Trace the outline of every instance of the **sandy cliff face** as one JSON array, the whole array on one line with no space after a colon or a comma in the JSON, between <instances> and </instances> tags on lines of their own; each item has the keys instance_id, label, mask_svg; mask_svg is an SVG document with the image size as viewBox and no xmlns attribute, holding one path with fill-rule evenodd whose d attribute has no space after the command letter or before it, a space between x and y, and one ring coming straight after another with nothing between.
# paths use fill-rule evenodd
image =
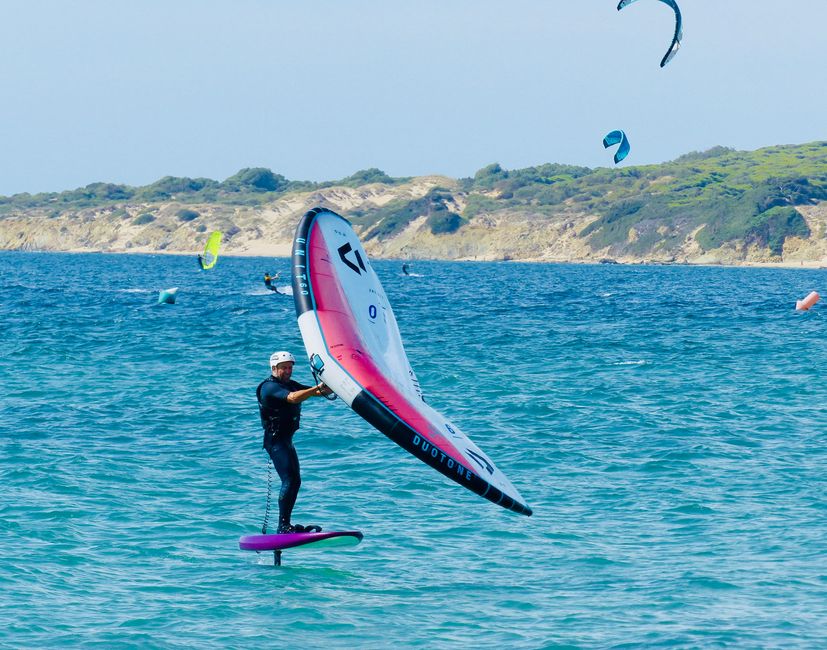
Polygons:
<instances>
[{"instance_id":1,"label":"sandy cliff face","mask_svg":"<svg viewBox=\"0 0 827 650\"><path fill-rule=\"evenodd\" d=\"M207 232L220 229L224 234L222 251L226 254L272 256L288 256L297 222L307 210L320 205L344 214L351 210L367 206L381 206L394 199L421 197L434 187L456 185L454 180L435 176L418 178L401 186L370 185L358 188L335 187L313 192L289 194L272 203L262 207L227 206L219 204L182 204L174 201L151 204L126 204L113 208L70 211L53 217L42 211L33 211L0 218L0 249L52 251L73 251L196 253ZM177 214L182 209L194 210L201 216L191 221L182 221ZM141 224L138 216L150 213L154 218L153 222Z\"/></svg>"},{"instance_id":2,"label":"sandy cliff face","mask_svg":"<svg viewBox=\"0 0 827 650\"><path fill-rule=\"evenodd\" d=\"M173 201L150 204L126 204L108 208L68 211L55 216L44 211L28 211L0 218L0 248L9 250L197 253L208 232L218 229L224 233L223 253L231 255L288 256L296 224L305 211L321 204L346 216L352 211L382 206L395 199L419 199L437 186L454 192L452 211L462 212L465 200L455 180L434 176L416 178L402 185L373 184L358 188L334 187L312 192L292 193L262 207L229 206L220 204L184 204ZM582 232L598 216L576 211L573 206L565 206L559 213L551 215L521 211L502 210L478 215L453 234L432 235L425 216L413 220L402 232L390 238L365 240L365 247L372 256L405 259L508 260L560 262L594 262L613 257L621 263L637 263L643 261L681 263L827 265L827 203L798 207L811 229L810 239L787 238L781 257L773 256L768 250L736 242L712 251L703 251L695 238L701 227L690 233L678 247L670 250L655 245L646 256L611 256L607 250L592 250ZM177 213L184 208L200 213L196 219L183 222ZM155 220L143 224L138 216L151 213ZM629 241L638 237L632 228Z\"/></svg>"},{"instance_id":3,"label":"sandy cliff face","mask_svg":"<svg viewBox=\"0 0 827 650\"><path fill-rule=\"evenodd\" d=\"M543 215L502 211L475 217L455 233L435 235L431 233L424 216L414 221L399 235L382 241L372 240L367 242L366 249L372 256L411 259L425 258L486 261L495 260L548 261L598 261L601 255L592 251L578 233L597 217L580 213L568 213L551 217Z\"/></svg>"},{"instance_id":4,"label":"sandy cliff face","mask_svg":"<svg viewBox=\"0 0 827 650\"><path fill-rule=\"evenodd\" d=\"M802 206L797 208L807 222L812 234L807 240L796 237L787 238L784 245L783 256L785 262L793 263L798 262L806 264L808 262L817 262L821 265L827 266L827 203L821 203L817 205Z\"/></svg>"}]
</instances>

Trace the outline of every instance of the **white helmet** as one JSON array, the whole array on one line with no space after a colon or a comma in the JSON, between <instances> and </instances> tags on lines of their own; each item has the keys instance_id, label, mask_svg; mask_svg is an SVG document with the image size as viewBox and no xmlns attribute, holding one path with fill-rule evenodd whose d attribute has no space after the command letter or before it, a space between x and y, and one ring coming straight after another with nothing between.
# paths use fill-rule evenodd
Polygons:
<instances>
[{"instance_id":1,"label":"white helmet","mask_svg":"<svg viewBox=\"0 0 827 650\"><path fill-rule=\"evenodd\" d=\"M295 364L295 359L293 355L289 352L285 351L280 351L273 353L270 357L270 367L276 366L280 363L287 362L291 362Z\"/></svg>"}]
</instances>

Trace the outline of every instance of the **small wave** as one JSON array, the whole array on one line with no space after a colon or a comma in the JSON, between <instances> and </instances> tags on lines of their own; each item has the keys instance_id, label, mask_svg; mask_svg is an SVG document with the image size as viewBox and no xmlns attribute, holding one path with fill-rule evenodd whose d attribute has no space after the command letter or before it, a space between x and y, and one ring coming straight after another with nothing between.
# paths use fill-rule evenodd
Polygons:
<instances>
[{"instance_id":1,"label":"small wave","mask_svg":"<svg viewBox=\"0 0 827 650\"><path fill-rule=\"evenodd\" d=\"M644 360L637 360L635 361L626 361L614 362L610 365L619 366L636 366L647 365L648 362Z\"/></svg>"},{"instance_id":2,"label":"small wave","mask_svg":"<svg viewBox=\"0 0 827 650\"><path fill-rule=\"evenodd\" d=\"M711 577L703 576L689 576L689 580L690 584L703 588L714 590L724 590L741 589L738 585Z\"/></svg>"},{"instance_id":3,"label":"small wave","mask_svg":"<svg viewBox=\"0 0 827 650\"><path fill-rule=\"evenodd\" d=\"M709 507L694 503L679 506L669 509L668 512L672 512L682 514L704 515L715 514L715 510Z\"/></svg>"},{"instance_id":4,"label":"small wave","mask_svg":"<svg viewBox=\"0 0 827 650\"><path fill-rule=\"evenodd\" d=\"M284 285L276 287L276 291L269 289L257 289L247 293L246 295L254 296L275 295L285 295L292 296L293 294L292 287L289 285Z\"/></svg>"}]
</instances>

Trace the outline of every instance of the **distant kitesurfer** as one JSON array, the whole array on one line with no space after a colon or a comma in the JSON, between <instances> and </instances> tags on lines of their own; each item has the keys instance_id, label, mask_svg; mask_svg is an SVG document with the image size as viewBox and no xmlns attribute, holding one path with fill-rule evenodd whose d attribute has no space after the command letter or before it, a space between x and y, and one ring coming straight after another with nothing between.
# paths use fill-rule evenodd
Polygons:
<instances>
[{"instance_id":1,"label":"distant kitesurfer","mask_svg":"<svg viewBox=\"0 0 827 650\"><path fill-rule=\"evenodd\" d=\"M301 408L301 403L309 398L330 395L333 391L322 383L310 387L291 380L295 358L290 352L280 351L272 354L270 358L271 375L257 387L257 395L261 420L264 431L263 448L267 451L282 482L278 500L279 514L278 533L309 532L321 529L317 526L303 526L291 523L291 517L301 483L299 460L293 442L293 435L299 428Z\"/></svg>"},{"instance_id":2,"label":"distant kitesurfer","mask_svg":"<svg viewBox=\"0 0 827 650\"><path fill-rule=\"evenodd\" d=\"M280 277L280 273L276 273L276 274L272 276L267 272L264 275L264 283L267 288L272 291L279 293L278 288L271 283L275 280L278 280Z\"/></svg>"},{"instance_id":3,"label":"distant kitesurfer","mask_svg":"<svg viewBox=\"0 0 827 650\"><path fill-rule=\"evenodd\" d=\"M410 275L409 270L409 266L407 263L403 263L402 266L402 270L405 275Z\"/></svg>"},{"instance_id":4,"label":"distant kitesurfer","mask_svg":"<svg viewBox=\"0 0 827 650\"><path fill-rule=\"evenodd\" d=\"M204 267L204 259L202 255L200 254L197 255L197 257L199 266L203 271Z\"/></svg>"}]
</instances>

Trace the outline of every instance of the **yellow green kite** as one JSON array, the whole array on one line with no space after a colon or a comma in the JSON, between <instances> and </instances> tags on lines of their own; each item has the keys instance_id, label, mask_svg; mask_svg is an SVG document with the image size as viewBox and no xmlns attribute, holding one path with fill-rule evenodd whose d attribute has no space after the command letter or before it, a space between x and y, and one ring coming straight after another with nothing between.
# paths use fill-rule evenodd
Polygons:
<instances>
[{"instance_id":1,"label":"yellow green kite","mask_svg":"<svg viewBox=\"0 0 827 650\"><path fill-rule=\"evenodd\" d=\"M217 262L219 249L221 244L222 234L220 231L213 231L209 237L205 247L204 254L198 256L199 263L202 270L208 270L214 267Z\"/></svg>"}]
</instances>

